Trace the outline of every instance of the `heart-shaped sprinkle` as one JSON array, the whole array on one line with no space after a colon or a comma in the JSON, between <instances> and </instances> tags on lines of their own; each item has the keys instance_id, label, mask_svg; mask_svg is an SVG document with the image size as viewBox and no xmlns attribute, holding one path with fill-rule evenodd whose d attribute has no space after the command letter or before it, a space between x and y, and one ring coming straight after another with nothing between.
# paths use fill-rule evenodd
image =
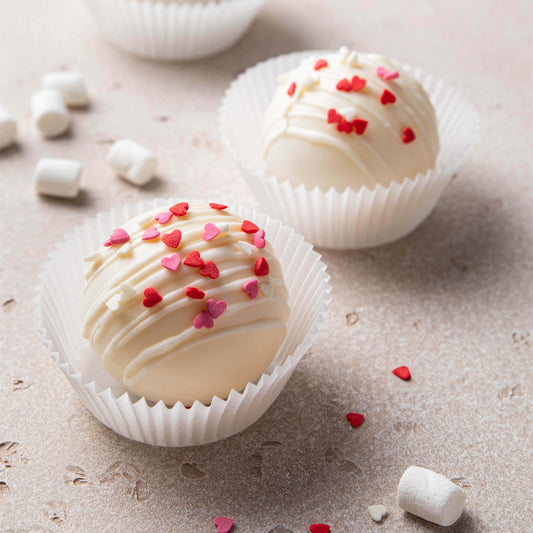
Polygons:
<instances>
[{"instance_id":1,"label":"heart-shaped sprinkle","mask_svg":"<svg viewBox=\"0 0 533 533\"><path fill-rule=\"evenodd\" d=\"M353 92L354 91L359 91L363 89L365 87L366 83L366 79L358 77L359 76L354 76L352 79L351 84Z\"/></svg>"},{"instance_id":2,"label":"heart-shaped sprinkle","mask_svg":"<svg viewBox=\"0 0 533 533\"><path fill-rule=\"evenodd\" d=\"M352 89L352 85L350 81L348 79L344 78L337 83L336 88L337 90L341 91L350 92Z\"/></svg>"},{"instance_id":3,"label":"heart-shaped sprinkle","mask_svg":"<svg viewBox=\"0 0 533 533\"><path fill-rule=\"evenodd\" d=\"M289 87L287 91L287 94L292 97L294 94L296 90L296 83L294 82L292 82Z\"/></svg>"},{"instance_id":4,"label":"heart-shaped sprinkle","mask_svg":"<svg viewBox=\"0 0 533 533\"><path fill-rule=\"evenodd\" d=\"M241 230L246 233L253 234L251 233L255 233L260 229L257 225L250 221L246 220L244 220L241 226Z\"/></svg>"},{"instance_id":5,"label":"heart-shaped sprinkle","mask_svg":"<svg viewBox=\"0 0 533 533\"><path fill-rule=\"evenodd\" d=\"M214 321L212 317L206 310L202 310L195 318L193 322L193 326L197 329L201 329L204 327L207 329L211 329L214 325Z\"/></svg>"},{"instance_id":6,"label":"heart-shaped sprinkle","mask_svg":"<svg viewBox=\"0 0 533 533\"><path fill-rule=\"evenodd\" d=\"M149 287L144 290L144 295L145 297L142 303L145 307L150 308L162 301L161 295L152 287Z\"/></svg>"},{"instance_id":7,"label":"heart-shaped sprinkle","mask_svg":"<svg viewBox=\"0 0 533 533\"><path fill-rule=\"evenodd\" d=\"M229 230L229 224L226 222L222 222L218 224L218 227L221 233L227 233Z\"/></svg>"},{"instance_id":8,"label":"heart-shaped sprinkle","mask_svg":"<svg viewBox=\"0 0 533 533\"><path fill-rule=\"evenodd\" d=\"M202 235L202 239L206 241L212 240L214 238L221 233L220 229L214 224L210 223L206 223L204 227L204 232Z\"/></svg>"},{"instance_id":9,"label":"heart-shaped sprinkle","mask_svg":"<svg viewBox=\"0 0 533 533\"><path fill-rule=\"evenodd\" d=\"M173 230L173 231L162 235L161 239L163 243L172 248L177 248L179 245L181 240L182 234L182 233L178 228L177 230Z\"/></svg>"},{"instance_id":10,"label":"heart-shaped sprinkle","mask_svg":"<svg viewBox=\"0 0 533 533\"><path fill-rule=\"evenodd\" d=\"M305 73L304 76L301 81L303 87L307 88L311 87L319 82L319 78L317 72L312 72L314 73Z\"/></svg>"},{"instance_id":11,"label":"heart-shaped sprinkle","mask_svg":"<svg viewBox=\"0 0 533 533\"><path fill-rule=\"evenodd\" d=\"M219 271L216 265L213 261L209 261L203 265L200 269L200 273L202 276L209 277L212 279L217 279L219 276Z\"/></svg>"},{"instance_id":12,"label":"heart-shaped sprinkle","mask_svg":"<svg viewBox=\"0 0 533 533\"><path fill-rule=\"evenodd\" d=\"M323 68L328 67L328 63L326 60L322 59L318 59L315 64L313 69L317 71Z\"/></svg>"},{"instance_id":13,"label":"heart-shaped sprinkle","mask_svg":"<svg viewBox=\"0 0 533 533\"><path fill-rule=\"evenodd\" d=\"M234 520L230 518L224 517L219 516L214 519L214 525L217 527L218 533L229 533L232 529L234 525Z\"/></svg>"},{"instance_id":14,"label":"heart-shaped sprinkle","mask_svg":"<svg viewBox=\"0 0 533 533\"><path fill-rule=\"evenodd\" d=\"M238 245L245 254L249 256L250 255L253 253L254 249L254 247L249 243L245 241L238 241Z\"/></svg>"},{"instance_id":15,"label":"heart-shaped sprinkle","mask_svg":"<svg viewBox=\"0 0 533 533\"><path fill-rule=\"evenodd\" d=\"M250 280L243 283L242 287L244 292L248 295L250 299L255 299L258 295L259 286L258 282L255 278L254 280Z\"/></svg>"},{"instance_id":16,"label":"heart-shaped sprinkle","mask_svg":"<svg viewBox=\"0 0 533 533\"><path fill-rule=\"evenodd\" d=\"M172 271L176 271L178 268L181 262L181 258L179 254L175 253L167 257L163 257L161 260L161 265L167 269Z\"/></svg>"},{"instance_id":17,"label":"heart-shaped sprinkle","mask_svg":"<svg viewBox=\"0 0 533 533\"><path fill-rule=\"evenodd\" d=\"M407 144L415 140L415 135L413 131L409 128L405 127L403 131L402 138L403 143Z\"/></svg>"},{"instance_id":18,"label":"heart-shaped sprinkle","mask_svg":"<svg viewBox=\"0 0 533 533\"><path fill-rule=\"evenodd\" d=\"M359 413L350 412L346 414L346 418L353 427L357 427L361 425L364 419L364 415Z\"/></svg>"},{"instance_id":19,"label":"heart-shaped sprinkle","mask_svg":"<svg viewBox=\"0 0 533 533\"><path fill-rule=\"evenodd\" d=\"M165 211L155 215L154 218L156 220L161 224L164 225L168 223L171 219L173 217L173 213L169 211Z\"/></svg>"},{"instance_id":20,"label":"heart-shaped sprinkle","mask_svg":"<svg viewBox=\"0 0 533 533\"><path fill-rule=\"evenodd\" d=\"M110 239L106 239L108 240L104 241L103 246L108 247L112 245L112 243Z\"/></svg>"},{"instance_id":21,"label":"heart-shaped sprinkle","mask_svg":"<svg viewBox=\"0 0 533 533\"><path fill-rule=\"evenodd\" d=\"M273 296L274 290L273 284L270 282L264 282L260 284L261 291L266 297L270 298Z\"/></svg>"},{"instance_id":22,"label":"heart-shaped sprinkle","mask_svg":"<svg viewBox=\"0 0 533 533\"><path fill-rule=\"evenodd\" d=\"M201 267L205 264L204 263L203 259L200 257L200 253L197 251L193 251L189 253L184 261L184 264L189 266L196 267Z\"/></svg>"},{"instance_id":23,"label":"heart-shaped sprinkle","mask_svg":"<svg viewBox=\"0 0 533 533\"><path fill-rule=\"evenodd\" d=\"M310 532L313 533L330 533L330 526L326 524L319 523L317 524L311 524L309 528Z\"/></svg>"},{"instance_id":24,"label":"heart-shaped sprinkle","mask_svg":"<svg viewBox=\"0 0 533 533\"><path fill-rule=\"evenodd\" d=\"M406 366L396 367L392 372L392 373L401 379L406 381L410 380L411 376L409 368Z\"/></svg>"},{"instance_id":25,"label":"heart-shaped sprinkle","mask_svg":"<svg viewBox=\"0 0 533 533\"><path fill-rule=\"evenodd\" d=\"M142 236L142 240L150 240L158 237L160 234L159 230L155 227L150 227L144 232Z\"/></svg>"},{"instance_id":26,"label":"heart-shaped sprinkle","mask_svg":"<svg viewBox=\"0 0 533 533\"><path fill-rule=\"evenodd\" d=\"M349 107L345 107L347 108L341 108L340 113L348 122L352 122L355 118L357 114L357 112L355 108Z\"/></svg>"},{"instance_id":27,"label":"heart-shaped sprinkle","mask_svg":"<svg viewBox=\"0 0 533 533\"><path fill-rule=\"evenodd\" d=\"M120 300L121 302L125 302L132 298L136 293L135 289L130 285L126 283L122 283L119 287L120 291Z\"/></svg>"},{"instance_id":28,"label":"heart-shaped sprinkle","mask_svg":"<svg viewBox=\"0 0 533 533\"><path fill-rule=\"evenodd\" d=\"M367 125L368 125L368 121L360 119L355 119L352 123L356 134L358 135L362 135L366 129Z\"/></svg>"},{"instance_id":29,"label":"heart-shaped sprinkle","mask_svg":"<svg viewBox=\"0 0 533 533\"><path fill-rule=\"evenodd\" d=\"M206 303L206 309L215 320L226 310L227 306L226 302L222 300L218 301L218 302L214 299L209 299Z\"/></svg>"},{"instance_id":30,"label":"heart-shaped sprinkle","mask_svg":"<svg viewBox=\"0 0 533 533\"><path fill-rule=\"evenodd\" d=\"M119 294L115 294L106 302L106 306L110 311L114 312L118 310L120 305L120 296Z\"/></svg>"},{"instance_id":31,"label":"heart-shaped sprinkle","mask_svg":"<svg viewBox=\"0 0 533 533\"><path fill-rule=\"evenodd\" d=\"M386 68L382 66L378 66L376 70L376 74L380 77L385 80L389 80L398 78L400 76L399 75L398 71L390 71L386 69Z\"/></svg>"},{"instance_id":32,"label":"heart-shaped sprinkle","mask_svg":"<svg viewBox=\"0 0 533 533\"><path fill-rule=\"evenodd\" d=\"M120 247L117 252L118 255L125 255L129 253L131 251L132 247L131 242L126 242L128 243L124 243L123 246Z\"/></svg>"},{"instance_id":33,"label":"heart-shaped sprinkle","mask_svg":"<svg viewBox=\"0 0 533 533\"><path fill-rule=\"evenodd\" d=\"M334 109L330 109L328 112L328 123L338 123L342 118L342 116Z\"/></svg>"},{"instance_id":34,"label":"heart-shaped sprinkle","mask_svg":"<svg viewBox=\"0 0 533 533\"><path fill-rule=\"evenodd\" d=\"M136 222L141 228L152 222L153 218L151 214L144 214L136 219Z\"/></svg>"},{"instance_id":35,"label":"heart-shaped sprinkle","mask_svg":"<svg viewBox=\"0 0 533 533\"><path fill-rule=\"evenodd\" d=\"M194 299L203 299L205 296L205 292L198 289L199 288L193 287L187 287L186 290L186 296L191 298Z\"/></svg>"},{"instance_id":36,"label":"heart-shaped sprinkle","mask_svg":"<svg viewBox=\"0 0 533 533\"><path fill-rule=\"evenodd\" d=\"M269 267L268 263L264 257L258 257L255 263L254 268L254 272L256 276L265 276L269 274Z\"/></svg>"},{"instance_id":37,"label":"heart-shaped sprinkle","mask_svg":"<svg viewBox=\"0 0 533 533\"><path fill-rule=\"evenodd\" d=\"M381 522L387 515L387 509L384 505L378 504L374 504L376 505L371 505L367 508L370 515L372 519L376 522Z\"/></svg>"},{"instance_id":38,"label":"heart-shaped sprinkle","mask_svg":"<svg viewBox=\"0 0 533 533\"><path fill-rule=\"evenodd\" d=\"M209 207L215 210L223 210L227 208L228 206L223 204L215 203L209 203Z\"/></svg>"},{"instance_id":39,"label":"heart-shaped sprinkle","mask_svg":"<svg viewBox=\"0 0 533 533\"><path fill-rule=\"evenodd\" d=\"M172 206L169 210L175 215L179 217L184 216L187 212L189 208L189 204L186 202L181 202Z\"/></svg>"},{"instance_id":40,"label":"heart-shaped sprinkle","mask_svg":"<svg viewBox=\"0 0 533 533\"><path fill-rule=\"evenodd\" d=\"M263 229L259 229L254 235L253 239L253 243L256 247L261 249L265 247L266 243L265 236L265 232Z\"/></svg>"},{"instance_id":41,"label":"heart-shaped sprinkle","mask_svg":"<svg viewBox=\"0 0 533 533\"><path fill-rule=\"evenodd\" d=\"M111 243L108 245L113 245L120 244L124 243L130 240L130 236L129 235L124 229L120 228L115 228L117 229L114 229L111 235L104 245L108 242Z\"/></svg>"},{"instance_id":42,"label":"heart-shaped sprinkle","mask_svg":"<svg viewBox=\"0 0 533 533\"><path fill-rule=\"evenodd\" d=\"M385 89L382 94L380 100L383 105L386 105L390 103L395 103L396 99L395 95L386 89Z\"/></svg>"},{"instance_id":43,"label":"heart-shaped sprinkle","mask_svg":"<svg viewBox=\"0 0 533 533\"><path fill-rule=\"evenodd\" d=\"M342 117L340 122L339 122L337 126L337 130L340 132L345 132L343 133L351 134L353 130L353 125L349 122L347 121L343 118Z\"/></svg>"}]
</instances>

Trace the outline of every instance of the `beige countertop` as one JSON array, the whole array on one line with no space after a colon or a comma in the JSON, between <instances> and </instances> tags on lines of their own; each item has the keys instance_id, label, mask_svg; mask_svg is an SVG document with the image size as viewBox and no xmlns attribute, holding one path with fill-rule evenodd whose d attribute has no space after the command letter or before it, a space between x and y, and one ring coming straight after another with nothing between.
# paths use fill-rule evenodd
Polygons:
<instances>
[{"instance_id":1,"label":"beige countertop","mask_svg":"<svg viewBox=\"0 0 533 533\"><path fill-rule=\"evenodd\" d=\"M85 7L78 0L0 0L0 103L19 119L19 146L0 153L1 210L0 309L0 443L0 464L0 531L47 531L210 532L217 514L235 518L237 532L305 533L312 522L328 522L333 532L417 532L445 530L405 514L395 503L395 489L402 472L411 464L423 465L456 480L467 492L466 512L450 532L527 532L533 521L531 479L533 368L533 189L531 157L531 28L533 21L530 1L440 1L269 0L243 41L221 56L189 64L162 64L135 59L116 50L102 38ZM85 218L119 203L163 196L208 197L256 206L237 166L218 140L217 111L224 90L239 72L265 58L297 50L335 48L343 44L365 51L377 51L417 66L456 85L477 108L481 118L481 139L427 221L411 235L391 245L361 252L322 252L332 278L333 299L325 327L276 402L256 424L234 437L207 446L181 449L156 448L126 440L102 425L84 408L38 338L32 311L37 276L56 240ZM94 102L89 110L74 112L72 133L56 141L42 141L29 120L29 100L44 73L66 67L83 71ZM70 157L84 161L83 192L75 202L38 197L30 186L34 164L42 156ZM159 178L141 190L116 178L104 160L111 141L130 137L154 149L160 160ZM367 505L385 503L390 513L381 525L371 521ZM347 411L364 412L366 419L360 428L351 428L344 418ZM405 383L390 373L395 366L408 365L414 378Z\"/></svg>"}]
</instances>

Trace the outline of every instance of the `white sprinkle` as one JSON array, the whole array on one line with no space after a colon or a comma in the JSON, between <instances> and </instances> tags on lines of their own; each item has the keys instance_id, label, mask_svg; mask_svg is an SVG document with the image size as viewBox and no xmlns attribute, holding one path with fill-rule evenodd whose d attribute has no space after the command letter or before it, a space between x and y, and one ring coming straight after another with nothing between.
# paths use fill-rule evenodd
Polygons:
<instances>
[{"instance_id":1,"label":"white sprinkle","mask_svg":"<svg viewBox=\"0 0 533 533\"><path fill-rule=\"evenodd\" d=\"M62 71L50 73L44 75L41 82L44 89L54 89L60 91L62 94L66 105L75 107L88 105L89 101L84 79L81 73L77 71Z\"/></svg>"},{"instance_id":2,"label":"white sprinkle","mask_svg":"<svg viewBox=\"0 0 533 533\"><path fill-rule=\"evenodd\" d=\"M387 515L387 509L384 505L378 504L374 505L372 505L368 506L368 511L372 519L376 522L381 522Z\"/></svg>"},{"instance_id":3,"label":"white sprinkle","mask_svg":"<svg viewBox=\"0 0 533 533\"><path fill-rule=\"evenodd\" d=\"M70 125L70 117L64 102L62 92L52 89L42 89L33 95L31 101L32 117L36 126L44 137L51 138L59 136L66 132Z\"/></svg>"},{"instance_id":4,"label":"white sprinkle","mask_svg":"<svg viewBox=\"0 0 533 533\"><path fill-rule=\"evenodd\" d=\"M154 221L154 219L153 215L149 214L142 216L142 218L138 218L136 221L139 226L139 227L143 227L150 223Z\"/></svg>"},{"instance_id":5,"label":"white sprinkle","mask_svg":"<svg viewBox=\"0 0 533 533\"><path fill-rule=\"evenodd\" d=\"M106 306L110 311L114 312L118 310L120 305L120 296L119 294L115 294L106 302Z\"/></svg>"},{"instance_id":6,"label":"white sprinkle","mask_svg":"<svg viewBox=\"0 0 533 533\"><path fill-rule=\"evenodd\" d=\"M38 161L35 169L33 179L34 187L38 193L47 195L70 198L77 196L79 189L79 184L83 167L82 163L74 160L54 158L43 158Z\"/></svg>"},{"instance_id":7,"label":"white sprinkle","mask_svg":"<svg viewBox=\"0 0 533 533\"><path fill-rule=\"evenodd\" d=\"M17 130L17 126L16 122L6 109L0 106L0 150L10 145L15 142Z\"/></svg>"},{"instance_id":8,"label":"white sprinkle","mask_svg":"<svg viewBox=\"0 0 533 533\"><path fill-rule=\"evenodd\" d=\"M270 282L264 282L260 284L260 287L261 291L266 297L270 298L273 296L274 290L273 284Z\"/></svg>"},{"instance_id":9,"label":"white sprinkle","mask_svg":"<svg viewBox=\"0 0 533 533\"><path fill-rule=\"evenodd\" d=\"M223 223L218 223L217 226L219 229L221 233L227 233L229 230L229 224L226 222L221 222Z\"/></svg>"},{"instance_id":10,"label":"white sprinkle","mask_svg":"<svg viewBox=\"0 0 533 533\"><path fill-rule=\"evenodd\" d=\"M307 88L311 87L319 82L319 78L318 73L314 72L310 73L305 73L305 74L301 82L302 86Z\"/></svg>"},{"instance_id":11,"label":"white sprinkle","mask_svg":"<svg viewBox=\"0 0 533 533\"><path fill-rule=\"evenodd\" d=\"M119 288L120 292L120 302L125 302L132 298L136 293L135 289L130 285L126 283L122 283Z\"/></svg>"},{"instance_id":12,"label":"white sprinkle","mask_svg":"<svg viewBox=\"0 0 533 533\"><path fill-rule=\"evenodd\" d=\"M348 107L340 109L339 114L343 116L348 122L352 122L355 118L357 114L357 112L355 108Z\"/></svg>"},{"instance_id":13,"label":"white sprinkle","mask_svg":"<svg viewBox=\"0 0 533 533\"><path fill-rule=\"evenodd\" d=\"M135 185L141 186L147 183L154 177L157 166L157 161L156 157L150 150L132 140L124 139L115 142L111 147L108 153L107 158L109 165L116 171L118 175Z\"/></svg>"},{"instance_id":14,"label":"white sprinkle","mask_svg":"<svg viewBox=\"0 0 533 533\"><path fill-rule=\"evenodd\" d=\"M117 251L118 255L125 255L129 253L131 251L132 247L131 242L127 242L123 244L122 244L118 250Z\"/></svg>"},{"instance_id":15,"label":"white sprinkle","mask_svg":"<svg viewBox=\"0 0 533 533\"><path fill-rule=\"evenodd\" d=\"M344 63L345 63L349 53L349 49L345 46L342 46L339 50L339 54L341 62Z\"/></svg>"},{"instance_id":16,"label":"white sprinkle","mask_svg":"<svg viewBox=\"0 0 533 533\"><path fill-rule=\"evenodd\" d=\"M253 253L255 247L251 244L245 241L238 241L238 244L241 249L245 254L249 256Z\"/></svg>"},{"instance_id":17,"label":"white sprinkle","mask_svg":"<svg viewBox=\"0 0 533 533\"><path fill-rule=\"evenodd\" d=\"M84 263L85 262L92 263L96 263L100 262L103 258L102 254L99 253L99 252L95 252L83 258Z\"/></svg>"},{"instance_id":18,"label":"white sprinkle","mask_svg":"<svg viewBox=\"0 0 533 533\"><path fill-rule=\"evenodd\" d=\"M358 64L358 55L357 51L351 51L346 60L346 64L351 67L356 67Z\"/></svg>"}]
</instances>

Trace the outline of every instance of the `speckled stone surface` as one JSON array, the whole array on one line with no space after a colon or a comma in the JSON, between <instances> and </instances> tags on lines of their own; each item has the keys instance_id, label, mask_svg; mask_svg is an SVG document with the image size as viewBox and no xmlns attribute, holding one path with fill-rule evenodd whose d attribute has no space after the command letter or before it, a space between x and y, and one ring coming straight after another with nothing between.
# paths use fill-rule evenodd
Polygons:
<instances>
[{"instance_id":1,"label":"speckled stone surface","mask_svg":"<svg viewBox=\"0 0 533 533\"><path fill-rule=\"evenodd\" d=\"M0 153L1 212L0 299L0 531L211 532L217 514L235 518L237 532L305 533L312 522L329 523L333 532L436 532L445 530L404 513L395 503L395 489L402 472L412 464L428 467L455 480L467 492L466 512L450 532L527 532L533 522L531 479L533 368L533 189L531 157L531 6L529 1L360 1L270 0L245 38L230 52L193 64L157 64L126 56L104 41L82 3L72 0L2 2L0 20L0 103L19 119L19 145ZM406 61L455 84L478 108L482 127L480 142L455 177L431 217L411 235L391 245L360 252L323 252L332 277L333 299L326 326L277 401L259 422L235 437L199 448L161 449L125 440L97 422L84 408L38 338L33 317L33 299L38 273L57 239L83 219L119 203L160 196L206 197L256 206L236 166L219 141L216 113L224 90L237 74L267 57L302 49L335 48L342 44ZM81 69L93 95L91 109L74 112L71 134L54 141L42 141L29 120L29 100L43 73L65 67ZM30 184L33 166L43 156L70 157L84 161L83 192L76 202L36 197ZM155 150L160 160L159 178L141 190L115 177L104 161L111 141L129 136ZM380 525L373 522L366 507L379 503L387 506L389 514ZM352 429L343 416L350 410L367 415L362 426ZM405 383L391 374L392 368L408 364L413 379Z\"/></svg>"}]
</instances>

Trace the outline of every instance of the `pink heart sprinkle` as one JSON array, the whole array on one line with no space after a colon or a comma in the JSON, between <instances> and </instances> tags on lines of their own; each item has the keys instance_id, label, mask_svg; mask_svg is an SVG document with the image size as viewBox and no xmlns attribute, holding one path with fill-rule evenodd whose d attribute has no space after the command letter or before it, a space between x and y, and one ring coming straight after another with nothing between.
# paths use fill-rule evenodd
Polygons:
<instances>
[{"instance_id":1,"label":"pink heart sprinkle","mask_svg":"<svg viewBox=\"0 0 533 533\"><path fill-rule=\"evenodd\" d=\"M194 328L199 329L203 328L210 329L214 326L214 322L213 318L206 310L202 310L195 318L193 322Z\"/></svg>"},{"instance_id":2,"label":"pink heart sprinkle","mask_svg":"<svg viewBox=\"0 0 533 533\"><path fill-rule=\"evenodd\" d=\"M158 221L159 223L163 225L169 222L172 217L173 217L173 213L168 211L164 212L162 212L154 216L154 219Z\"/></svg>"},{"instance_id":3,"label":"pink heart sprinkle","mask_svg":"<svg viewBox=\"0 0 533 533\"><path fill-rule=\"evenodd\" d=\"M161 259L161 265L169 270L173 271L177 270L181 262L181 258L179 254L175 253Z\"/></svg>"},{"instance_id":4,"label":"pink heart sprinkle","mask_svg":"<svg viewBox=\"0 0 533 533\"><path fill-rule=\"evenodd\" d=\"M121 244L126 242L130 240L130 236L129 235L124 229L120 228L115 228L117 229L114 229L110 237L109 238L110 243L114 245L115 244Z\"/></svg>"},{"instance_id":5,"label":"pink heart sprinkle","mask_svg":"<svg viewBox=\"0 0 533 533\"><path fill-rule=\"evenodd\" d=\"M218 533L229 533L232 529L234 525L234 520L230 518L224 517L219 516L214 519L214 525L217 527Z\"/></svg>"},{"instance_id":6,"label":"pink heart sprinkle","mask_svg":"<svg viewBox=\"0 0 533 533\"><path fill-rule=\"evenodd\" d=\"M248 295L250 299L254 299L257 297L258 293L259 285L257 279L253 279L255 280L250 280L243 283L242 287L244 292Z\"/></svg>"},{"instance_id":7,"label":"pink heart sprinkle","mask_svg":"<svg viewBox=\"0 0 533 533\"><path fill-rule=\"evenodd\" d=\"M385 80L389 80L398 78L400 76L399 75L398 71L390 71L385 68L381 66L378 66L376 70L377 75Z\"/></svg>"},{"instance_id":8,"label":"pink heart sprinkle","mask_svg":"<svg viewBox=\"0 0 533 533\"><path fill-rule=\"evenodd\" d=\"M253 240L253 244L258 248L264 248L266 243L265 238L264 240L265 232L263 229L259 229L254 235Z\"/></svg>"},{"instance_id":9,"label":"pink heart sprinkle","mask_svg":"<svg viewBox=\"0 0 533 533\"><path fill-rule=\"evenodd\" d=\"M213 319L217 319L226 309L227 305L225 301L221 300L217 302L215 299L209 299L206 303L206 307L208 312L209 312Z\"/></svg>"},{"instance_id":10,"label":"pink heart sprinkle","mask_svg":"<svg viewBox=\"0 0 533 533\"><path fill-rule=\"evenodd\" d=\"M207 223L204 227L204 232L202 236L203 240L207 241L211 240L221 233L221 231L216 225L211 223Z\"/></svg>"},{"instance_id":11,"label":"pink heart sprinkle","mask_svg":"<svg viewBox=\"0 0 533 533\"><path fill-rule=\"evenodd\" d=\"M160 234L159 230L155 227L150 227L144 232L142 236L142 240L150 240L155 238L159 236Z\"/></svg>"},{"instance_id":12,"label":"pink heart sprinkle","mask_svg":"<svg viewBox=\"0 0 533 533\"><path fill-rule=\"evenodd\" d=\"M107 239L103 244L103 246L108 247L112 245L112 243L110 239Z\"/></svg>"}]
</instances>

